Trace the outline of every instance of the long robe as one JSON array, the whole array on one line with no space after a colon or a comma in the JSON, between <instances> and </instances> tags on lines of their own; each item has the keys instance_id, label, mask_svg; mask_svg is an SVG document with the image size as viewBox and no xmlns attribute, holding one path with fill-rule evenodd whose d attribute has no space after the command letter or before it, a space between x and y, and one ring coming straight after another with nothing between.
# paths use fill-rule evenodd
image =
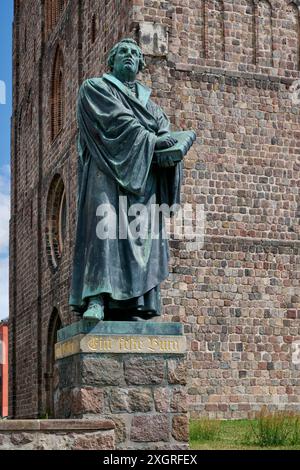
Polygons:
<instances>
[{"instance_id":1,"label":"long robe","mask_svg":"<svg viewBox=\"0 0 300 470\"><path fill-rule=\"evenodd\" d=\"M103 204L110 204L114 209L117 216L117 235L119 228L118 217L126 219L129 224L132 219L121 206L119 196L126 196L128 209L132 204L144 204L149 209L151 203L172 205L179 203L182 167L180 163L171 168L158 168L152 162L157 136L169 132L170 126L168 119L160 107L150 100L151 89L136 81L137 96L128 88L111 74L105 74L100 78L87 79L82 85L79 92L77 113L79 129L78 144L79 161L78 212L71 292L69 302L76 312L83 312L87 307L89 298L103 293L108 309L134 309L160 315L160 296L159 285L169 275L168 266L169 254L167 241L160 230L158 238L152 238L150 233L138 238L129 236L124 239L109 237L103 240L97 236L97 225L100 219L97 215L97 208Z\"/></svg>"}]
</instances>

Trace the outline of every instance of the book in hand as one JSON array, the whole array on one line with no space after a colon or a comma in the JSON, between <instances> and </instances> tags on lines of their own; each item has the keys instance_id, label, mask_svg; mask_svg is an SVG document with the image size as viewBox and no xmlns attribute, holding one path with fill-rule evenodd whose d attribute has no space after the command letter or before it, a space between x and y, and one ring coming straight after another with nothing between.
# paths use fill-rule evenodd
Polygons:
<instances>
[{"instance_id":1,"label":"book in hand","mask_svg":"<svg viewBox=\"0 0 300 470\"><path fill-rule=\"evenodd\" d=\"M166 156L171 157L174 163L182 161L184 157L187 153L193 144L196 139L196 135L194 131L178 131L176 132L170 132L170 135L176 139L178 142L171 147L164 149L160 150L156 150L154 154L153 161L156 162L156 156Z\"/></svg>"}]
</instances>

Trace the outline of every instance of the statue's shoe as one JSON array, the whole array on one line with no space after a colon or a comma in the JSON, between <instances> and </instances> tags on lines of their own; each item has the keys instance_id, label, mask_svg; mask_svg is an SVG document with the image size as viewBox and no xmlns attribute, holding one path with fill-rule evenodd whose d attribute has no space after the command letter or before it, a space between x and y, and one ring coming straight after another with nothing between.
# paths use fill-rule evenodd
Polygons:
<instances>
[{"instance_id":1,"label":"statue's shoe","mask_svg":"<svg viewBox=\"0 0 300 470\"><path fill-rule=\"evenodd\" d=\"M100 321L104 319L104 310L103 306L97 303L90 305L83 315L83 318L86 319L96 319Z\"/></svg>"}]
</instances>

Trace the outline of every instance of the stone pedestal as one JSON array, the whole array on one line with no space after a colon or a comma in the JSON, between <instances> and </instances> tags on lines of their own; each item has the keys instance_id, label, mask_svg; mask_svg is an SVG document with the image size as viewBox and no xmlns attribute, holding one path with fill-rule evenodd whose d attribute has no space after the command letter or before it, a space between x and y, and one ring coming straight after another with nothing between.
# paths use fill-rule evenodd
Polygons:
<instances>
[{"instance_id":1,"label":"stone pedestal","mask_svg":"<svg viewBox=\"0 0 300 470\"><path fill-rule=\"evenodd\" d=\"M186 378L186 346L181 324L173 323L133 322L105 322L95 323L82 320L58 332L58 342L56 346L56 371L55 408L56 418L108 418L114 421L116 428L116 449L186 449L188 445L188 420Z\"/></svg>"}]
</instances>

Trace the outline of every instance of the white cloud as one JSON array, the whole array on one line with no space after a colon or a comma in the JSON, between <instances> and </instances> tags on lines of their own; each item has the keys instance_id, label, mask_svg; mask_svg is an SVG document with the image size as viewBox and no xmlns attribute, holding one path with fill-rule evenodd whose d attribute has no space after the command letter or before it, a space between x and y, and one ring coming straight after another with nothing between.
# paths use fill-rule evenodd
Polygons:
<instances>
[{"instance_id":1,"label":"white cloud","mask_svg":"<svg viewBox=\"0 0 300 470\"><path fill-rule=\"evenodd\" d=\"M5 105L6 103L6 85L4 81L0 80L0 104Z\"/></svg>"},{"instance_id":2,"label":"white cloud","mask_svg":"<svg viewBox=\"0 0 300 470\"><path fill-rule=\"evenodd\" d=\"M8 287L9 283L8 281L9 279L9 269L8 256L5 257L1 258L0 259L0 319L7 318L9 313Z\"/></svg>"},{"instance_id":3,"label":"white cloud","mask_svg":"<svg viewBox=\"0 0 300 470\"><path fill-rule=\"evenodd\" d=\"M10 190L10 168L9 164L5 164L0 167L0 191L6 193L4 194L9 194Z\"/></svg>"}]
</instances>

